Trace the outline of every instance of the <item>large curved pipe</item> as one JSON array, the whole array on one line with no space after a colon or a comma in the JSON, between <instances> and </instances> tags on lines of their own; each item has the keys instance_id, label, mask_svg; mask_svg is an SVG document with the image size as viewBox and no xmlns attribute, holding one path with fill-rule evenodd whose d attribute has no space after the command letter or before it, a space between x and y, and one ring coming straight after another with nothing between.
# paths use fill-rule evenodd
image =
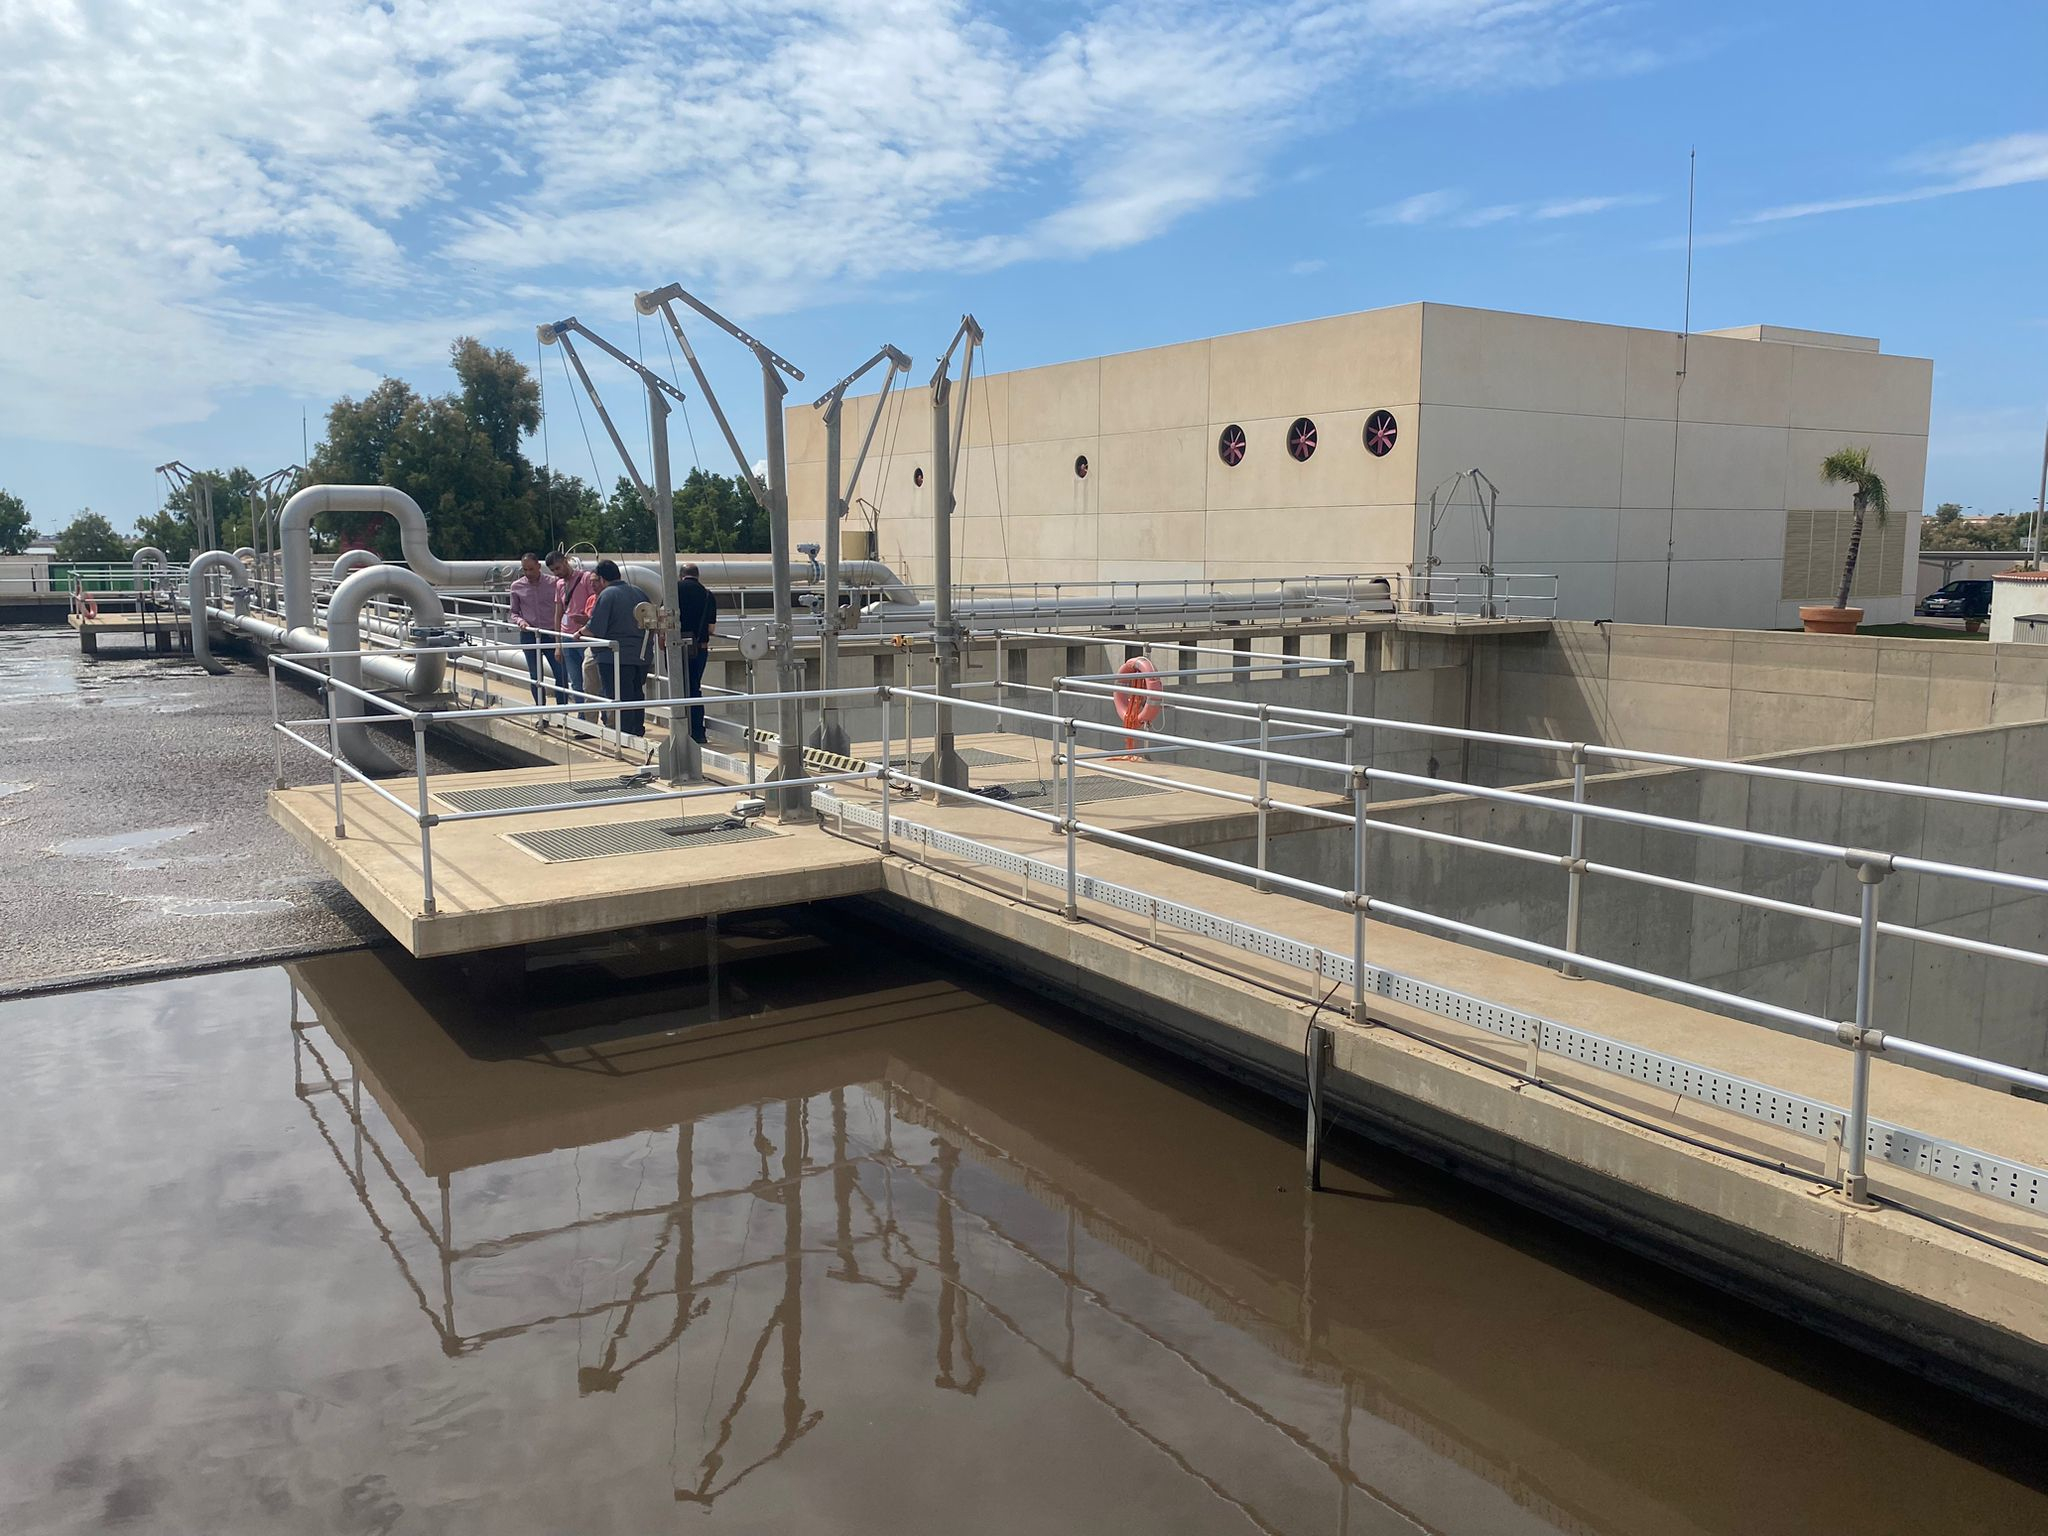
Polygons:
<instances>
[{"instance_id":1,"label":"large curved pipe","mask_svg":"<svg viewBox=\"0 0 2048 1536\"><path fill-rule=\"evenodd\" d=\"M444 561L433 554L429 546L429 532L423 512L411 497L393 487L361 485L320 485L301 490L288 501L279 517L280 543L284 559L285 621L288 631L311 626L314 622L310 531L313 518L323 512L373 512L388 515L398 523L404 561L415 572L433 586L499 586L507 584L519 570L517 561Z\"/></svg>"},{"instance_id":2,"label":"large curved pipe","mask_svg":"<svg viewBox=\"0 0 2048 1536\"><path fill-rule=\"evenodd\" d=\"M328 608L327 649L334 653L329 667L332 678L359 689L363 684L363 658L341 654L361 650L361 610L371 598L387 594L408 603L415 629L440 630L446 615L439 595L423 575L408 569L380 564L351 574L334 593ZM340 726L338 745L344 757L364 772L391 768L390 760L373 744L366 725L354 724ZM416 696L439 692L445 673L445 658L439 651L423 650L412 660L404 687L408 694ZM367 704L350 693L335 701L338 715L366 713Z\"/></svg>"},{"instance_id":3,"label":"large curved pipe","mask_svg":"<svg viewBox=\"0 0 2048 1536\"><path fill-rule=\"evenodd\" d=\"M204 579L213 570L231 571L236 588L247 588L250 584L248 572L243 560L236 555L220 551L209 551L199 555L189 566L186 588L191 627L191 649L195 660L210 674L219 675L228 670L211 659L208 626L209 612Z\"/></svg>"},{"instance_id":4,"label":"large curved pipe","mask_svg":"<svg viewBox=\"0 0 2048 1536\"><path fill-rule=\"evenodd\" d=\"M334 562L329 576L338 583L357 570L382 564L382 557L372 550L364 548L354 548L342 552Z\"/></svg>"},{"instance_id":5,"label":"large curved pipe","mask_svg":"<svg viewBox=\"0 0 2048 1536\"><path fill-rule=\"evenodd\" d=\"M255 560L258 556L258 551L251 546L244 545L236 548L234 552L235 557L246 564Z\"/></svg>"},{"instance_id":6,"label":"large curved pipe","mask_svg":"<svg viewBox=\"0 0 2048 1536\"><path fill-rule=\"evenodd\" d=\"M143 546L135 550L132 557L132 567L139 572L146 567L163 568L168 566L167 556L159 549L153 546Z\"/></svg>"}]
</instances>

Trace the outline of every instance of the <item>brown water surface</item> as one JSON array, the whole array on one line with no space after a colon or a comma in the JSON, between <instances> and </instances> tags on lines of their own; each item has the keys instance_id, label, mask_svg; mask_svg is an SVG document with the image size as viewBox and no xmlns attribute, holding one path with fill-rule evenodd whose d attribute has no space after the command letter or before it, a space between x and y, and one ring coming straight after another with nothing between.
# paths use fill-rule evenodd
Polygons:
<instances>
[{"instance_id":1,"label":"brown water surface","mask_svg":"<svg viewBox=\"0 0 2048 1536\"><path fill-rule=\"evenodd\" d=\"M2030 1433L1391 1159L1359 1153L1335 1173L1341 1191L1304 1200L1292 1127L1204 1099L1163 1069L1100 1049L1081 1022L863 930L773 916L550 955L433 967L372 953L0 1007L7 1086L0 1147L0 1531L576 1533L725 1532L1393 1532L1520 1533L2007 1532L2048 1530Z\"/></svg>"}]
</instances>

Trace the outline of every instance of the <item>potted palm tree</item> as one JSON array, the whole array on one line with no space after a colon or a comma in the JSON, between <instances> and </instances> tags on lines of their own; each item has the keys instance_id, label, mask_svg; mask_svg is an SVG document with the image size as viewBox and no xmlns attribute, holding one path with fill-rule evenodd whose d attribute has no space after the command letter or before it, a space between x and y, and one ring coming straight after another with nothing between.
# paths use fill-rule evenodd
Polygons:
<instances>
[{"instance_id":1,"label":"potted palm tree","mask_svg":"<svg viewBox=\"0 0 2048 1536\"><path fill-rule=\"evenodd\" d=\"M1802 605L1799 612L1805 632L1827 634L1854 634L1863 619L1863 609L1849 607L1849 598L1859 557L1867 515L1873 514L1881 527L1888 516L1888 489L1882 477L1870 465L1868 447L1844 447L1828 455L1820 465L1821 478L1828 483L1849 486L1852 497L1853 523L1835 605Z\"/></svg>"}]
</instances>

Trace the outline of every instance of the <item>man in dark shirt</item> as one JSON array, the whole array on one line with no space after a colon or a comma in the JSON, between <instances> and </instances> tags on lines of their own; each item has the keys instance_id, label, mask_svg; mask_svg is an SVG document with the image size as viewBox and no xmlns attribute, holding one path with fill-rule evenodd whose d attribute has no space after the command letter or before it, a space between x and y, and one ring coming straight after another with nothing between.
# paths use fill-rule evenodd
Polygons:
<instances>
[{"instance_id":1,"label":"man in dark shirt","mask_svg":"<svg viewBox=\"0 0 2048 1536\"><path fill-rule=\"evenodd\" d=\"M687 648L687 696L694 699L702 696L701 685L707 661L710 638L716 631L718 604L715 595L701 582L699 567L694 563L685 563L680 570L677 608L680 632ZM705 710L694 704L689 710L689 729L691 737L700 745L706 742Z\"/></svg>"},{"instance_id":2,"label":"man in dark shirt","mask_svg":"<svg viewBox=\"0 0 2048 1536\"><path fill-rule=\"evenodd\" d=\"M634 617L634 608L643 600L638 590L624 581L617 563L608 559L598 561L594 573L601 587L584 634L588 640L614 642L618 650L602 649L595 652L605 693L622 704L644 700L647 666L641 653L645 638ZM644 708L634 707L617 711L617 727L627 735L644 736Z\"/></svg>"}]
</instances>

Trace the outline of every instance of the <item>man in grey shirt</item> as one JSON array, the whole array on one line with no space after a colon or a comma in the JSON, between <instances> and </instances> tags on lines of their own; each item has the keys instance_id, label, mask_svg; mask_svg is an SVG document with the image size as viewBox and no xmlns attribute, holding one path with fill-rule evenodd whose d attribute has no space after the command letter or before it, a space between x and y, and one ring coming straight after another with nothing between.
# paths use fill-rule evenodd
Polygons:
<instances>
[{"instance_id":1,"label":"man in grey shirt","mask_svg":"<svg viewBox=\"0 0 2048 1536\"><path fill-rule=\"evenodd\" d=\"M597 562L594 573L601 586L584 637L617 644L617 653L607 649L595 652L605 693L622 704L644 700L648 668L641 652L646 637L634 618L634 610L642 598L637 589L624 581L617 563L607 559ZM628 735L644 736L644 708L634 707L618 710L618 728Z\"/></svg>"}]
</instances>

